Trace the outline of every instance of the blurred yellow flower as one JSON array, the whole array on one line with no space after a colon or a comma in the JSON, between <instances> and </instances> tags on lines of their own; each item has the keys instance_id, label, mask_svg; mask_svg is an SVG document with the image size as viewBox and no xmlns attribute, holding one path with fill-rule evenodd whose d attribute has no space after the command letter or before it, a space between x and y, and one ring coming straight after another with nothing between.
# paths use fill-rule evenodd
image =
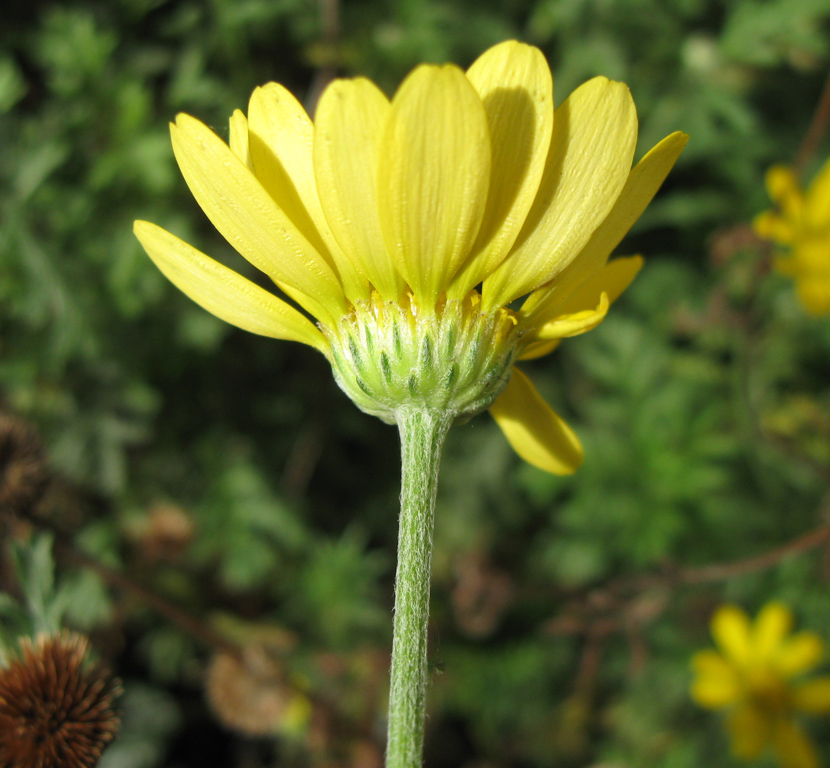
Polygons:
<instances>
[{"instance_id":1,"label":"blurred yellow flower","mask_svg":"<svg viewBox=\"0 0 830 768\"><path fill-rule=\"evenodd\" d=\"M830 159L814 179L805 193L801 189L793 169L782 166L773 166L766 174L766 184L770 197L777 206L776 210L768 210L758 215L752 223L756 233L783 246L787 254L779 257L775 263L776 271L794 278L798 294L803 305L811 315L830 315Z\"/></svg>"},{"instance_id":2,"label":"blurred yellow flower","mask_svg":"<svg viewBox=\"0 0 830 768\"><path fill-rule=\"evenodd\" d=\"M238 109L230 119L229 146L199 120L181 113L171 127L174 154L194 197L218 230L236 250L317 321L317 326L296 308L150 222L136 221L135 233L160 270L188 296L221 319L254 333L305 343L327 355L339 385L364 410L393 423L398 408L426 408L464 418L488 407L512 445L525 460L552 473L572 473L583 456L578 439L512 363L550 353L560 339L582 333L602 322L609 305L628 285L642 264L639 256L607 262L610 254L653 197L688 139L678 131L660 142L632 169L638 118L627 86L599 76L582 85L554 111L552 75L543 54L533 47L509 40L486 51L466 72L454 66L419 66L407 77L391 101L366 78L336 80L322 93L313 122L298 101L281 85L272 82L253 91L246 116ZM519 310L511 304L528 295Z\"/></svg>"},{"instance_id":3,"label":"blurred yellow flower","mask_svg":"<svg viewBox=\"0 0 830 768\"><path fill-rule=\"evenodd\" d=\"M820 764L814 746L796 721L797 713L830 714L830 677L818 677L804 681L796 678L816 667L825 655L825 642L816 634L805 630L791 635L793 617L789 608L780 602L771 602L764 606L753 624L741 608L729 604L719 608L711 621L711 633L720 651L704 650L694 654L692 662L695 675L690 695L700 706L712 709L728 709L727 727L731 738L732 750L736 757L746 760L757 759L767 747L772 747L780 764L785 768L819 768Z\"/></svg>"}]
</instances>

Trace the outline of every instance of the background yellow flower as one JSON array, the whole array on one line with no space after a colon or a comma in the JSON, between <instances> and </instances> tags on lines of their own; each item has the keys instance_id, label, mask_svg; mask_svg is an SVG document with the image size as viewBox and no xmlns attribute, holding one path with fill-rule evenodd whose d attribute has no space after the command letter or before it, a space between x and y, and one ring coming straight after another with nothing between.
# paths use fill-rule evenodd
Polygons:
<instances>
[{"instance_id":1,"label":"background yellow flower","mask_svg":"<svg viewBox=\"0 0 830 768\"><path fill-rule=\"evenodd\" d=\"M727 723L733 753L741 759L752 760L759 757L768 746L773 749L780 764L786 768L818 768L820 764L814 746L796 720L797 713L823 714L830 712L830 677L818 677L805 681L798 678L814 668L825 657L825 643L816 633L805 631L790 635L794 618L789 608L780 602L769 602L762 609L753 623L738 606L726 605L718 609L711 622L711 633L719 650L704 650L695 654L692 660L695 677L691 689L692 698L702 707L728 710Z\"/></svg>"},{"instance_id":2,"label":"background yellow flower","mask_svg":"<svg viewBox=\"0 0 830 768\"><path fill-rule=\"evenodd\" d=\"M783 246L786 254L776 259L775 266L780 273L794 278L798 294L805 309L813 315L830 315L830 160L828 160L804 193L793 169L783 166L774 166L767 171L766 182L769 195L778 208L763 212L756 217L753 224L755 231L761 236Z\"/></svg>"}]
</instances>

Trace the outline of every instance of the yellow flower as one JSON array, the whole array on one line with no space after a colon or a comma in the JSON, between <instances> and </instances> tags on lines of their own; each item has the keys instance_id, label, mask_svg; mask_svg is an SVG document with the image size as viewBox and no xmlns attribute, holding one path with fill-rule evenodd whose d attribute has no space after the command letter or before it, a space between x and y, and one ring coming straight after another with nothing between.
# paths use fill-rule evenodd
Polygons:
<instances>
[{"instance_id":1,"label":"yellow flower","mask_svg":"<svg viewBox=\"0 0 830 768\"><path fill-rule=\"evenodd\" d=\"M827 161L804 194L792 169L782 166L773 166L766 174L766 184L770 197L777 206L777 210L769 210L758 215L753 222L754 230L762 237L774 241L789 251L789 255L778 258L774 267L781 273L794 278L798 294L803 305L811 315L830 315L830 161Z\"/></svg>"},{"instance_id":2,"label":"yellow flower","mask_svg":"<svg viewBox=\"0 0 830 768\"><path fill-rule=\"evenodd\" d=\"M796 713L830 714L830 677L819 677L806 681L797 678L811 670L825 657L825 646L821 638L813 632L803 631L790 635L793 619L791 611L783 603L771 602L764 606L753 624L740 608L730 605L720 607L712 619L711 632L720 651L704 650L695 654L692 660L695 677L691 689L692 698L701 706L712 709L728 709L727 727L731 737L732 750L736 757L746 760L756 759L770 745L783 768L820 768L814 746L795 720Z\"/></svg>"},{"instance_id":3,"label":"yellow flower","mask_svg":"<svg viewBox=\"0 0 830 768\"><path fill-rule=\"evenodd\" d=\"M194 301L224 320L253 333L306 343L328 356L339 385L363 409L394 423L396 408L428 408L466 417L488 407L517 453L533 464L555 474L575 471L583 455L577 438L512 363L549 353L560 340L594 328L640 268L640 257L606 260L655 194L688 139L680 132L668 136L631 169L637 134L637 115L627 86L598 77L579 87L554 113L552 75L538 49L509 40L486 51L466 72L454 66L418 66L389 101L375 85L363 78L336 80L322 94L313 122L286 88L272 82L253 91L246 116L239 110L231 117L229 147L200 121L181 113L171 127L174 154L197 203L231 245L317 321L316 327L299 310L151 223L136 221L135 233L162 272ZM517 310L513 301L529 296Z\"/></svg>"}]
</instances>

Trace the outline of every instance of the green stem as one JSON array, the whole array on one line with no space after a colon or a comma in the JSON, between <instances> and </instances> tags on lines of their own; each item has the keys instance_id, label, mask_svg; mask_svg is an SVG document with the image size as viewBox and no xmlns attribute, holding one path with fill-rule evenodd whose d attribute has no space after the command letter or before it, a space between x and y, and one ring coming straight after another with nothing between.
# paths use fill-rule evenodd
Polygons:
<instances>
[{"instance_id":1,"label":"green stem","mask_svg":"<svg viewBox=\"0 0 830 768\"><path fill-rule=\"evenodd\" d=\"M455 414L429 410L401 409L396 414L401 440L402 468L402 482L391 672L386 768L420 768L422 763L427 675L427 633L429 613L430 573L435 502L440 458L445 437Z\"/></svg>"}]
</instances>

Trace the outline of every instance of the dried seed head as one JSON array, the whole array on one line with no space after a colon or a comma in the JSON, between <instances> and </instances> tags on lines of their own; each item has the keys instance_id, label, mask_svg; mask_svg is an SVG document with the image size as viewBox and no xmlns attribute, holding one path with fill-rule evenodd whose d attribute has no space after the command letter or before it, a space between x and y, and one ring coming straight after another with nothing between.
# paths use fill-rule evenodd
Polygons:
<instances>
[{"instance_id":1,"label":"dried seed head","mask_svg":"<svg viewBox=\"0 0 830 768\"><path fill-rule=\"evenodd\" d=\"M48 473L41 442L35 430L28 423L0 412L0 518L8 516L26 515L39 500L43 494L48 478Z\"/></svg>"},{"instance_id":2,"label":"dried seed head","mask_svg":"<svg viewBox=\"0 0 830 768\"><path fill-rule=\"evenodd\" d=\"M66 632L59 635L42 636L34 643L27 639L20 641L20 656L0 672L0 765L11 768L91 768L96 765L104 749L118 731L119 719L113 710L114 700L121 690L117 680L88 661L88 641L81 636Z\"/></svg>"}]
</instances>

